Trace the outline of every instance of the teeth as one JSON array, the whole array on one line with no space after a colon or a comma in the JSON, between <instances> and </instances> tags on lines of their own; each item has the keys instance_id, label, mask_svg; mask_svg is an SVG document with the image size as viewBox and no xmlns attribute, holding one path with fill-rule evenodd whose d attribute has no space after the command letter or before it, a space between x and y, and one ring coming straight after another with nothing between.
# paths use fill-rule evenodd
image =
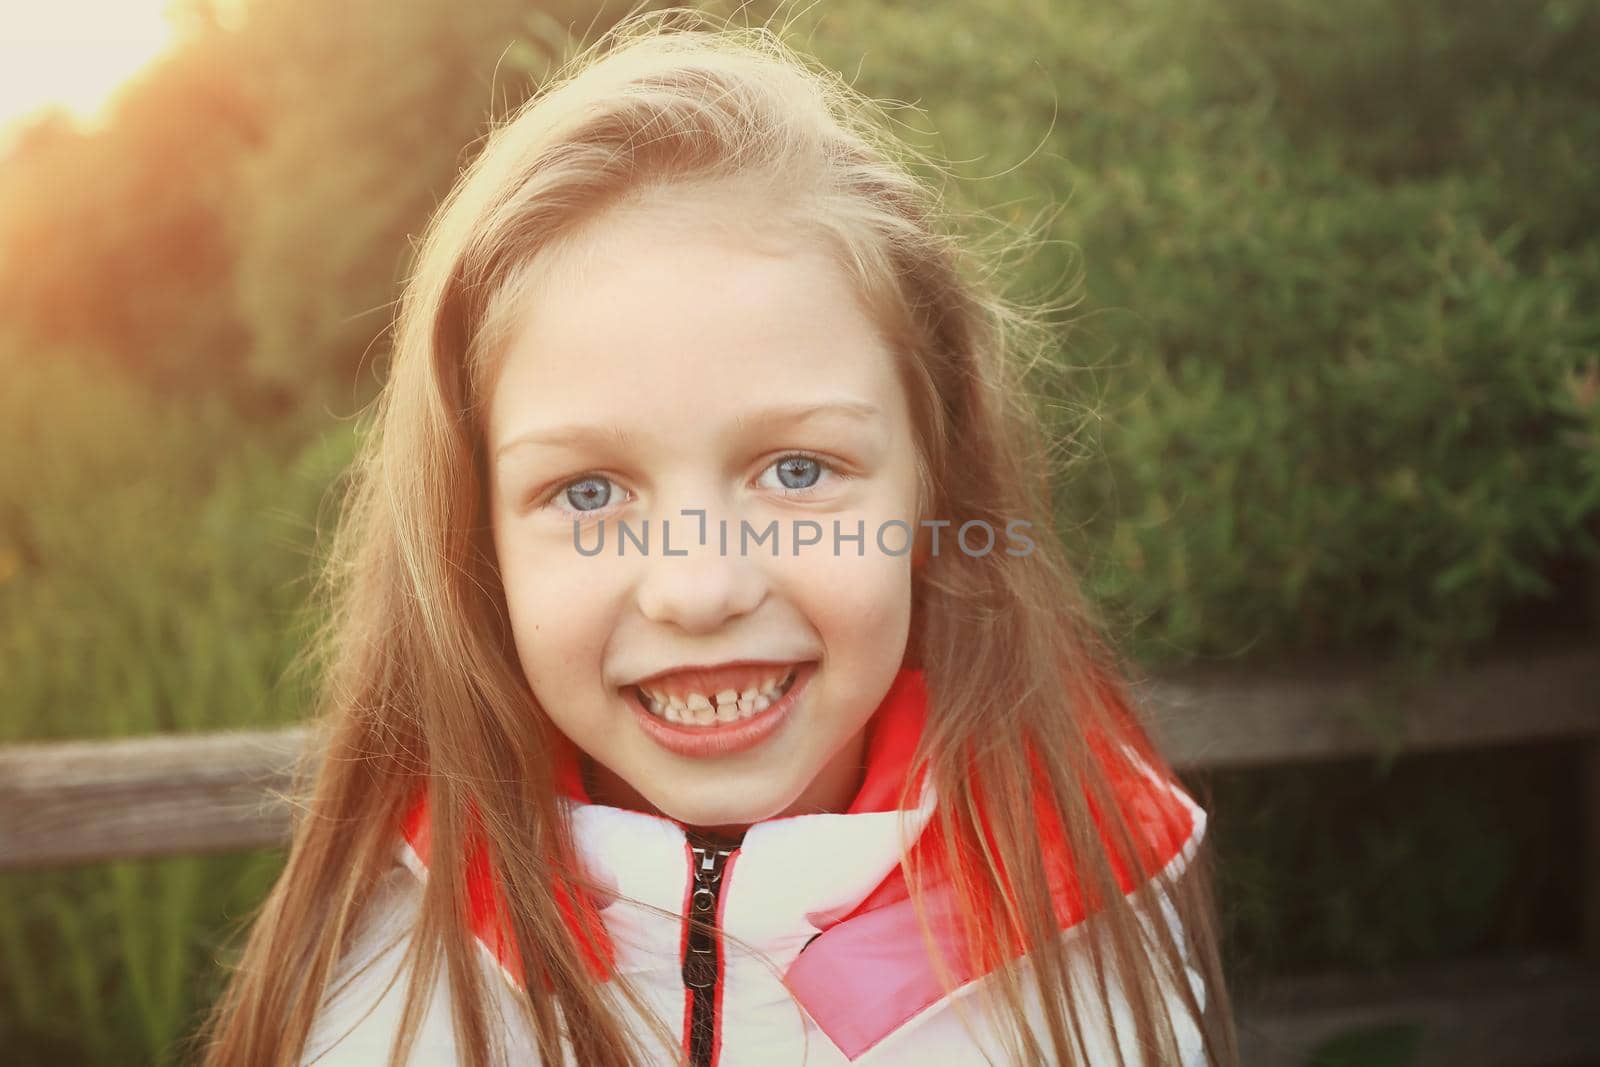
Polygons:
<instances>
[{"instance_id":1,"label":"teeth","mask_svg":"<svg viewBox=\"0 0 1600 1067\"><path fill-rule=\"evenodd\" d=\"M648 710L669 722L693 725L708 725L733 722L767 710L778 698L793 676L792 672L741 691L726 689L716 692L714 700L705 694L691 693L684 696L662 693L640 687L639 691Z\"/></svg>"}]
</instances>

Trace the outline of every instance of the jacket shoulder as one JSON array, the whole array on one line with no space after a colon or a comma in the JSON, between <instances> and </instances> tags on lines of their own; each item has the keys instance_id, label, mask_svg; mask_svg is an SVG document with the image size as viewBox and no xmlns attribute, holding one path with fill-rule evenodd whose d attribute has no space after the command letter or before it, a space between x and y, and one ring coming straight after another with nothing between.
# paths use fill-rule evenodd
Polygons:
<instances>
[{"instance_id":1,"label":"jacket shoulder","mask_svg":"<svg viewBox=\"0 0 1600 1067\"><path fill-rule=\"evenodd\" d=\"M921 999L924 1005L875 1042L867 1034L844 1031L831 1035L855 1039L859 1067L911 1067L937 1050L969 1049L973 1064L1007 1060L1001 1020L990 1014L1000 1004L983 994L994 990L994 974L973 977L950 992ZM1142 882L1125 891L1150 954L1156 953L1163 926L1181 951L1184 975L1202 1012L1207 1000L1206 984L1192 964L1187 934L1167 889L1189 875L1189 870L1207 830L1207 814L1177 783L1162 783L1150 778L1161 794L1165 861ZM1088 1063L1118 1063L1117 1047L1129 1065L1149 1064L1136 1045L1136 1029L1122 978L1108 970L1104 1002L1099 994L1090 939L1099 936L1103 922L1098 911L1068 925L1059 936L1067 958L1071 996L1081 1015L1081 1036ZM1169 975L1153 975L1177 1041L1180 1067L1199 1067L1207 1062L1198 1022L1191 1015L1177 982ZM1047 1014L1031 957L1017 961L1024 1013L1031 1030L1041 1040L1048 1041ZM1173 811L1182 812L1177 833L1171 818ZM942 1059L940 1063L970 1062Z\"/></svg>"},{"instance_id":2,"label":"jacket shoulder","mask_svg":"<svg viewBox=\"0 0 1600 1067\"><path fill-rule=\"evenodd\" d=\"M302 1067L371 1067L389 1064L412 979L409 955L422 901L423 884L415 872L398 861L379 881L357 921L351 940L335 967L310 1030L301 1061ZM447 1065L459 1062L448 981L442 966L435 977L406 1065ZM485 990L499 998L501 1011L514 1010L498 975L486 974ZM516 1062L537 1067L538 1056L531 1044L516 1051Z\"/></svg>"},{"instance_id":3,"label":"jacket shoulder","mask_svg":"<svg viewBox=\"0 0 1600 1067\"><path fill-rule=\"evenodd\" d=\"M967 983L923 1010L852 1062L854 1067L919 1067L930 1062L975 1065L1008 1062L1003 1023L993 1013L1001 1004L997 996L992 1005L985 993L993 991L993 974ZM1091 918L1064 931L1060 937L1067 952L1072 998L1078 1010L1084 1063L1125 1063L1133 1067L1157 1067L1138 1046L1134 1020L1123 982L1113 972L1106 973L1106 1000L1101 1000L1087 940L1098 920ZM1208 1063L1199 1027L1172 981L1159 982L1163 1008L1171 1022L1180 1058L1167 1067L1203 1067ZM1030 958L1018 962L1023 1011L1031 1031L1048 1049L1049 1033L1043 995ZM1166 895L1154 889L1148 897L1133 900L1135 911L1150 937L1155 923L1165 923L1183 947L1186 943L1177 913ZM1191 966L1185 948L1184 973L1202 1011L1208 995L1202 976Z\"/></svg>"}]
</instances>

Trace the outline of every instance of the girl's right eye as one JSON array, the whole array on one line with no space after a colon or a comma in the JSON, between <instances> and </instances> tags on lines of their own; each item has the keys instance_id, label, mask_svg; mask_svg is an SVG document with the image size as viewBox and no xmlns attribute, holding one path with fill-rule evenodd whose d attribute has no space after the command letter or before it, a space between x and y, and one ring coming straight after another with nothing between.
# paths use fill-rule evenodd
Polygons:
<instances>
[{"instance_id":1,"label":"girl's right eye","mask_svg":"<svg viewBox=\"0 0 1600 1067\"><path fill-rule=\"evenodd\" d=\"M571 507L560 509L581 515L603 510L612 500L614 483L608 478L598 475L586 475L557 489L547 503L558 507L563 500Z\"/></svg>"}]
</instances>

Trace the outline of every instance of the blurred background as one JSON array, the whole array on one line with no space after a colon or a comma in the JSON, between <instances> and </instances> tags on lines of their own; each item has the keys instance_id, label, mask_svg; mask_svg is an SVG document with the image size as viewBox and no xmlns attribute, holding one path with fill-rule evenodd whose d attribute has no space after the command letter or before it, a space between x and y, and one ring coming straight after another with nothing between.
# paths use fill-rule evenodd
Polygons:
<instances>
[{"instance_id":1,"label":"blurred background","mask_svg":"<svg viewBox=\"0 0 1600 1067\"><path fill-rule=\"evenodd\" d=\"M792 15L788 37L873 95L916 104L901 135L957 163L948 196L977 240L1031 233L1037 245L1003 275L1018 300L1070 299L1055 360L1035 377L1075 457L1056 500L1086 582L1116 637L1156 684L1275 677L1308 709L1304 737L1331 705L1292 688L1373 677L1379 693L1461 693L1484 664L1579 662L1560 727L1519 738L1517 722L1542 711L1512 697L1493 710L1497 743L1408 744L1411 696L1365 702L1339 728L1348 742L1295 757L1191 758L1187 775L1213 812L1228 966L1241 1001L1267 1003L1307 975L1346 975L1317 1002L1408 973L1462 974L1485 961L1600 957L1600 731L1600 700L1581 664L1600 644L1600 4L1586 0L965 0L823 0ZM61 0L0 6L0 746L291 725L308 707L308 681L288 668L312 625L307 582L356 441L356 414L384 379L386 328L415 237L486 129L626 7L570 1ZM65 864L0 849L1 1048L9 1064L171 1064L219 986L229 942L282 863L277 849ZM1439 1058L1430 1024L1356 1013L1301 1044L1301 1062L1404 1064Z\"/></svg>"}]
</instances>

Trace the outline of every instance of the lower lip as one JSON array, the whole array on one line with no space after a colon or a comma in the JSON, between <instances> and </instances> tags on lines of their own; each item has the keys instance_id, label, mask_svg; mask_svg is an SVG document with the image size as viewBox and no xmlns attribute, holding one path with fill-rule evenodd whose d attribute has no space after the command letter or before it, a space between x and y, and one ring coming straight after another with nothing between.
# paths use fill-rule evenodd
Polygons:
<instances>
[{"instance_id":1,"label":"lower lip","mask_svg":"<svg viewBox=\"0 0 1600 1067\"><path fill-rule=\"evenodd\" d=\"M626 697L645 733L665 749L681 756L700 758L727 756L751 749L773 734L790 715L814 672L813 663L798 667L795 680L780 699L765 710L737 722L703 726L687 726L666 721L646 710L631 687Z\"/></svg>"}]
</instances>

